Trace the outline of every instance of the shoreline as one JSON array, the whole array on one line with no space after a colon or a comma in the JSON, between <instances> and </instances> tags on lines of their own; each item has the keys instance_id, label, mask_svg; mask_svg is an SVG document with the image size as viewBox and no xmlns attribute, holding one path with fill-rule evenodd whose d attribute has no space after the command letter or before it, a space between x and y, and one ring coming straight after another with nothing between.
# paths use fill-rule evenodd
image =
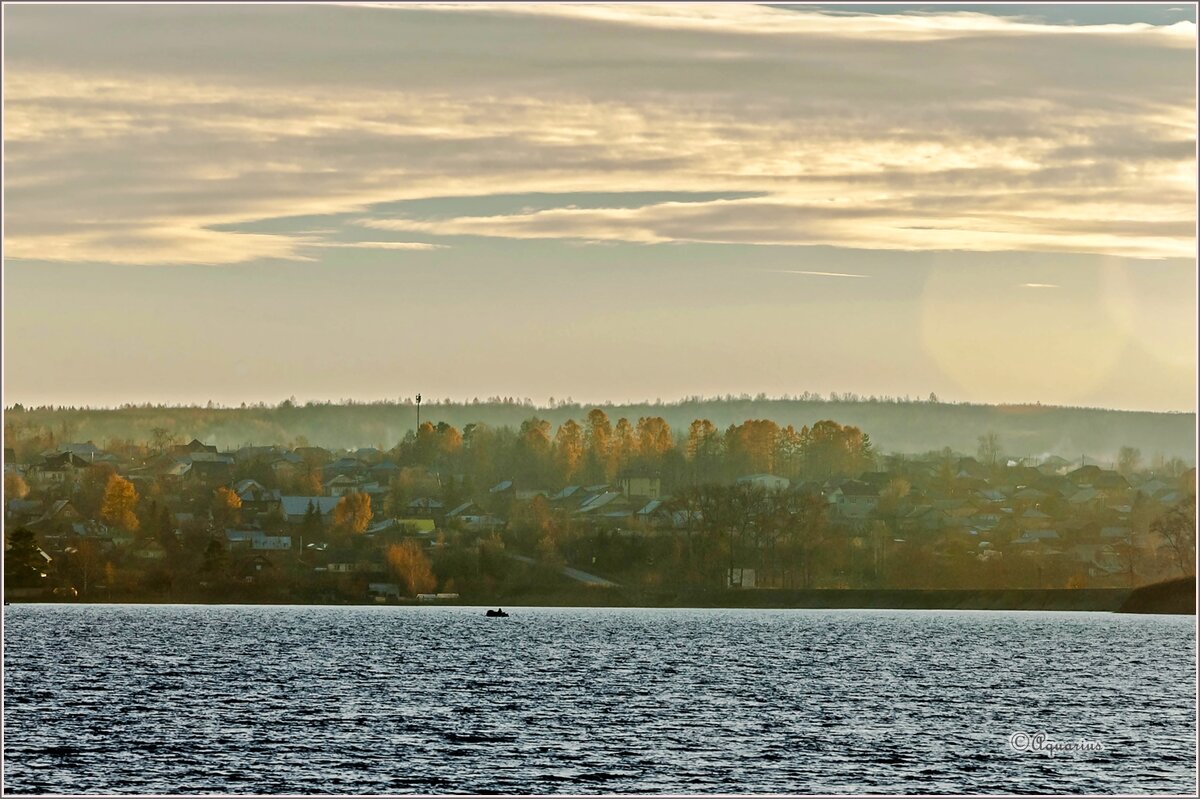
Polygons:
<instances>
[{"instance_id":1,"label":"shoreline","mask_svg":"<svg viewBox=\"0 0 1200 799\"><path fill-rule=\"evenodd\" d=\"M443 606L466 607L585 607L732 609L946 610L1053 611L1171 614L1195 614L1195 577L1135 588L1057 589L764 589L733 591L635 591L624 589L589 588L573 591L523 591L445 601L423 602L412 600L381 602L298 602L287 599L276 601L231 597L216 600L199 597L173 599L114 598L97 601L55 600L50 598L6 596L5 604L55 604L240 605L314 607L424 607Z\"/></svg>"}]
</instances>

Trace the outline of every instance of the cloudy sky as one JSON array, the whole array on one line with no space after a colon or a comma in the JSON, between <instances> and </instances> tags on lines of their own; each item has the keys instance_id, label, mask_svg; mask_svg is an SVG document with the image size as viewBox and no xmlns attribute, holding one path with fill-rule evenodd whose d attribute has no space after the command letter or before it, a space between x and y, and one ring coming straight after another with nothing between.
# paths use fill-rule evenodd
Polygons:
<instances>
[{"instance_id":1,"label":"cloudy sky","mask_svg":"<svg viewBox=\"0 0 1200 799\"><path fill-rule=\"evenodd\" d=\"M505 395L597 401L737 393L845 392L1192 411L1196 384L1196 5L725 5L4 5L4 379L7 404L240 401Z\"/></svg>"}]
</instances>

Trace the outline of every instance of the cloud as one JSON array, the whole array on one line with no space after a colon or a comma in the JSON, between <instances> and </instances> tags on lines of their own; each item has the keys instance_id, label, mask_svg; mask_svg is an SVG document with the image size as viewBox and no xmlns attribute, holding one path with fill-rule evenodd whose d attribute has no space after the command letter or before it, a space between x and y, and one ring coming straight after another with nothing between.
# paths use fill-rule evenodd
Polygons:
<instances>
[{"instance_id":1,"label":"cloud","mask_svg":"<svg viewBox=\"0 0 1200 799\"><path fill-rule=\"evenodd\" d=\"M1042 283L1023 283L1019 285L1024 288L1045 289L1056 289L1062 287L1056 284Z\"/></svg>"},{"instance_id":2,"label":"cloud","mask_svg":"<svg viewBox=\"0 0 1200 799\"><path fill-rule=\"evenodd\" d=\"M310 242L310 246L337 248L350 248L388 250L401 250L424 251L444 249L448 246L423 242L370 241L343 242L337 241Z\"/></svg>"},{"instance_id":3,"label":"cloud","mask_svg":"<svg viewBox=\"0 0 1200 799\"><path fill-rule=\"evenodd\" d=\"M812 276L847 278L864 278L868 276L860 274L833 272L798 270L769 270L776 273L783 274L790 274Z\"/></svg>"},{"instance_id":4,"label":"cloud","mask_svg":"<svg viewBox=\"0 0 1200 799\"><path fill-rule=\"evenodd\" d=\"M1187 220L1166 224L1115 219L1105 223L1048 213L1035 202L1015 200L1008 208L982 212L968 208L939 208L935 214L917 209L909 196L897 192L882 200L842 186L839 197L819 203L812 197L782 195L771 199L724 200L690 203L659 203L636 208L577 209L559 208L520 214L429 219L399 218L361 218L356 224L372 229L443 236L480 236L521 239L575 239L653 244L676 242L785 245L825 245L866 249L1090 252L1137 258L1188 257L1192 251Z\"/></svg>"},{"instance_id":5,"label":"cloud","mask_svg":"<svg viewBox=\"0 0 1200 799\"><path fill-rule=\"evenodd\" d=\"M451 5L391 9L352 7L74 7L70 14L46 5L5 8L6 253L9 257L147 264L240 263L263 258L312 258L317 241L336 249L336 234L293 236L244 233L230 228L266 218L354 214L368 228L426 234L645 243L694 242L841 246L873 249L1084 252L1136 258L1195 257L1195 133L1192 24L1055 26L979 14L835 15L744 5ZM397 217L375 210L382 204L421 198L531 193L695 192L754 195L735 199L645 204L634 208L551 208L492 216Z\"/></svg>"}]
</instances>

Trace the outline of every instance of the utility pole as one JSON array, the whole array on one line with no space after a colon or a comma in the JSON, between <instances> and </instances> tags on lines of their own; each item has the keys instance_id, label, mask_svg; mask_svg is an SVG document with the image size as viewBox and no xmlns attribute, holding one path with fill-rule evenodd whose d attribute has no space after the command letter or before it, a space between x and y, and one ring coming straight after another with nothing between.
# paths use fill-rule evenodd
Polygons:
<instances>
[{"instance_id":1,"label":"utility pole","mask_svg":"<svg viewBox=\"0 0 1200 799\"><path fill-rule=\"evenodd\" d=\"M419 434L420 426L420 406L422 398L419 392L415 397L416 404L417 410L417 428L416 432Z\"/></svg>"}]
</instances>

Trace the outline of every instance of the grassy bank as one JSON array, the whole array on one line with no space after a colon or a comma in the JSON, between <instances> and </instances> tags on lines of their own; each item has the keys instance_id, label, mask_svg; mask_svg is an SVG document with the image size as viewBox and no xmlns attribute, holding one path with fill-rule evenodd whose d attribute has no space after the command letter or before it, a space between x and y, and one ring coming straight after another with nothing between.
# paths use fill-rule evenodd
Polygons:
<instances>
[{"instance_id":1,"label":"grassy bank","mask_svg":"<svg viewBox=\"0 0 1200 799\"><path fill-rule=\"evenodd\" d=\"M716 591L706 592L636 592L617 589L589 589L582 591L543 593L518 593L496 597L493 604L507 603L513 606L616 606L677 608L918 609L1117 611L1131 592L1127 589L1027 589L999 590L835 589Z\"/></svg>"},{"instance_id":2,"label":"grassy bank","mask_svg":"<svg viewBox=\"0 0 1200 799\"><path fill-rule=\"evenodd\" d=\"M1195 613L1195 579L1189 578L1137 589L1013 589L1009 590L865 589L760 590L728 591L638 591L616 588L579 587L550 590L524 590L504 591L486 596L463 595L459 600L437 604L488 607L604 607L798 609L879 609L1081 611L1141 613ZM111 603L150 604L375 604L368 603L248 599L240 601L235 597L183 597L144 599L113 596ZM49 596L9 592L6 602L67 602ZM416 600L404 600L397 604L417 605Z\"/></svg>"},{"instance_id":3,"label":"grassy bank","mask_svg":"<svg viewBox=\"0 0 1200 799\"><path fill-rule=\"evenodd\" d=\"M1196 577L1191 576L1140 587L1131 592L1119 608L1119 612L1128 613L1173 614L1196 614Z\"/></svg>"}]
</instances>

